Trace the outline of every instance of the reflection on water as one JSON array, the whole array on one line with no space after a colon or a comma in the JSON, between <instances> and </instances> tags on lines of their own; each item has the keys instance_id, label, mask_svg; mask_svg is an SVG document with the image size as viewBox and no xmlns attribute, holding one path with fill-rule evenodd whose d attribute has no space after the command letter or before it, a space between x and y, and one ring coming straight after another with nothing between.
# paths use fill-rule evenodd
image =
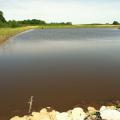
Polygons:
<instances>
[{"instance_id":1,"label":"reflection on water","mask_svg":"<svg viewBox=\"0 0 120 120\"><path fill-rule=\"evenodd\" d=\"M113 29L47 29L43 30L34 30L27 32L23 33L12 38L4 44L0 46L0 86L1 90L0 93L1 97L0 102L0 116L5 116L11 113L14 114L19 114L23 112L23 111L27 112L27 108L26 104L29 96L33 95L35 97L34 104L34 109L42 108L40 107L52 106L60 110L68 109L84 100L89 102L94 101L99 101L118 98L119 96L120 74L120 53L119 55L120 47L120 31Z\"/></svg>"}]
</instances>

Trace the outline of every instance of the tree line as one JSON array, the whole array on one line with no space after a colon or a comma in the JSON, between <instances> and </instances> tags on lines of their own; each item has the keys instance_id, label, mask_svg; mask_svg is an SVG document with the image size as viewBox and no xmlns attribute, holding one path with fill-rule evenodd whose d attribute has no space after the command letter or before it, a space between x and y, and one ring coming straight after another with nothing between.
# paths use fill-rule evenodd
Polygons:
<instances>
[{"instance_id":1,"label":"tree line","mask_svg":"<svg viewBox=\"0 0 120 120\"><path fill-rule=\"evenodd\" d=\"M46 23L45 21L36 19L33 19L29 20L31 19L18 21L14 20L11 20L7 21L4 16L2 11L0 11L0 27L17 27L24 26L33 25L31 26L36 25L72 25L72 22L68 22L54 23ZM116 25L120 25L120 23L117 21L115 21L111 24Z\"/></svg>"},{"instance_id":2,"label":"tree line","mask_svg":"<svg viewBox=\"0 0 120 120\"><path fill-rule=\"evenodd\" d=\"M72 25L72 23L71 22L67 22L65 23L66 22L56 23L46 23L45 21L36 19L31 19L18 21L14 20L11 20L7 21L4 16L2 11L0 11L0 27L17 27L24 26L33 25L31 26L36 25Z\"/></svg>"}]
</instances>

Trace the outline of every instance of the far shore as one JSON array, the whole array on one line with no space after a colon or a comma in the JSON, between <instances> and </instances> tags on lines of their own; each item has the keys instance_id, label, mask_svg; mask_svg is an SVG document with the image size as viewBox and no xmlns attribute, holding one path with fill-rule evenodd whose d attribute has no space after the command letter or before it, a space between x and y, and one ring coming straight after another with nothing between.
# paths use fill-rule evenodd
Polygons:
<instances>
[{"instance_id":1,"label":"far shore","mask_svg":"<svg viewBox=\"0 0 120 120\"><path fill-rule=\"evenodd\" d=\"M40 28L115 28L119 29L120 27L120 25L104 24L77 24L75 25L42 25L37 27Z\"/></svg>"},{"instance_id":2,"label":"far shore","mask_svg":"<svg viewBox=\"0 0 120 120\"><path fill-rule=\"evenodd\" d=\"M3 43L4 42L11 37L19 33L23 32L27 30L34 29L53 29L57 28L55 29L62 28L60 29L65 28L113 28L120 29L120 25L116 25L104 24L96 25L98 24L82 24L78 25L47 25L33 26L26 26L22 27L10 28L11 27L7 28L0 28L0 43Z\"/></svg>"}]
</instances>

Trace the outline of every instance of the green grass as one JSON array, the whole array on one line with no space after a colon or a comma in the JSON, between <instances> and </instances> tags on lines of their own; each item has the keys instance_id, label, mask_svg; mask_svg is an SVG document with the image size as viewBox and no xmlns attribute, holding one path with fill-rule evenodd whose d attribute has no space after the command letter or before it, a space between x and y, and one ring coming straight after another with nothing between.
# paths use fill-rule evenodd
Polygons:
<instances>
[{"instance_id":1,"label":"green grass","mask_svg":"<svg viewBox=\"0 0 120 120\"><path fill-rule=\"evenodd\" d=\"M120 25L113 25L107 24L109 25L105 24L98 25L94 24L82 24L78 25L46 25L37 27L40 29L43 28L44 29L57 28L120 28Z\"/></svg>"},{"instance_id":2,"label":"green grass","mask_svg":"<svg viewBox=\"0 0 120 120\"><path fill-rule=\"evenodd\" d=\"M27 26L25 27L10 28L0 28L0 43L3 42L12 36L13 36L19 33L30 29L37 28L37 26Z\"/></svg>"},{"instance_id":3,"label":"green grass","mask_svg":"<svg viewBox=\"0 0 120 120\"><path fill-rule=\"evenodd\" d=\"M37 28L41 29L45 29L56 28L75 28L75 25L41 25Z\"/></svg>"},{"instance_id":4,"label":"green grass","mask_svg":"<svg viewBox=\"0 0 120 120\"><path fill-rule=\"evenodd\" d=\"M104 24L99 25L93 24L83 24L79 25L75 25L78 27L83 28L120 28L120 25L116 25Z\"/></svg>"}]
</instances>

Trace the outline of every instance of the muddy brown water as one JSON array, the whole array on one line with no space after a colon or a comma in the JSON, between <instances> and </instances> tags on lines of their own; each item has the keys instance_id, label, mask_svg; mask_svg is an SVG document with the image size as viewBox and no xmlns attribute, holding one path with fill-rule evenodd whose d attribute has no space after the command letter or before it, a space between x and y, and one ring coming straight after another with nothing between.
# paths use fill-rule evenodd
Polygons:
<instances>
[{"instance_id":1,"label":"muddy brown water","mask_svg":"<svg viewBox=\"0 0 120 120\"><path fill-rule=\"evenodd\" d=\"M90 28L88 29L54 29L32 30L28 31L20 34L12 38L5 43L0 45L0 119L3 120L7 119L12 116L26 114L28 111L28 101L30 96L34 96L33 110L39 110L43 107L50 106L60 111L64 111L70 109L75 106L81 104L82 106L85 102L88 103L92 103L101 101L119 99L120 97L120 30L114 29L95 29Z\"/></svg>"}]
</instances>

